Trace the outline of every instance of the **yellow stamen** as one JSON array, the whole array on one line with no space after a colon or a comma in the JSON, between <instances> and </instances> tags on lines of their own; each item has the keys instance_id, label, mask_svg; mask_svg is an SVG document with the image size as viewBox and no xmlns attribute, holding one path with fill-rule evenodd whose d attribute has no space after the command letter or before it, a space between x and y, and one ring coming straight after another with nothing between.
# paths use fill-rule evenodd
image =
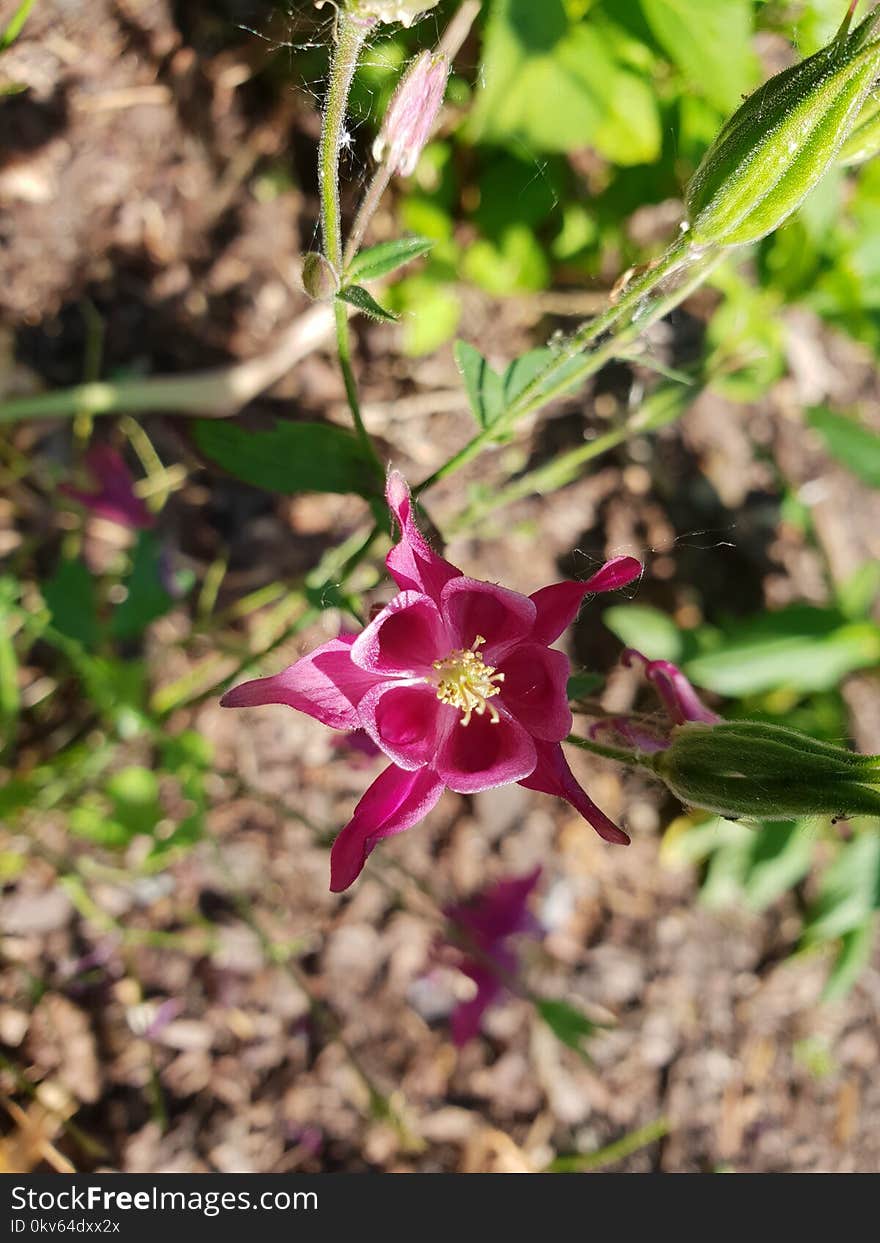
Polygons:
<instances>
[{"instance_id":1,"label":"yellow stamen","mask_svg":"<svg viewBox=\"0 0 880 1243\"><path fill-rule=\"evenodd\" d=\"M496 673L495 668L486 665L477 651L487 640L482 636L477 636L469 649L455 650L444 659L435 661L432 666L440 676L437 682L437 698L442 702L459 709L463 714L460 723L463 727L468 725L474 712L481 717L488 709L493 724L497 724L500 718L497 709L487 701L500 693L501 687L495 684L504 681L504 673Z\"/></svg>"}]
</instances>

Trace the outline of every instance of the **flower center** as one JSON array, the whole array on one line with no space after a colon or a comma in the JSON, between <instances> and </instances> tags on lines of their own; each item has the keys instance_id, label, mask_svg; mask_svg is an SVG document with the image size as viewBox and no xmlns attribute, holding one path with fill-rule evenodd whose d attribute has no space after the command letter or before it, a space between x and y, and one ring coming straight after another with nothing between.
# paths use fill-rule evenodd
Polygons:
<instances>
[{"instance_id":1,"label":"flower center","mask_svg":"<svg viewBox=\"0 0 880 1243\"><path fill-rule=\"evenodd\" d=\"M483 636L477 636L470 649L454 650L446 658L433 662L433 667L437 672L437 698L442 702L462 711L461 726L468 726L473 713L482 716L488 709L493 725L499 722L499 711L487 701L500 693L501 687L495 683L504 682L504 673L496 673L495 667L487 666L476 650L487 642Z\"/></svg>"}]
</instances>

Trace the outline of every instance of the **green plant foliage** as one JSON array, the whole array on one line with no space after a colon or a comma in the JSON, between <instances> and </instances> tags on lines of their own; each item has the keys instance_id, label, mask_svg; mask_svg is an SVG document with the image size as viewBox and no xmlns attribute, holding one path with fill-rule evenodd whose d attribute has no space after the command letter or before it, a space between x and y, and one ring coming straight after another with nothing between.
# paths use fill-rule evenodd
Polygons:
<instances>
[{"instance_id":1,"label":"green plant foliage","mask_svg":"<svg viewBox=\"0 0 880 1243\"><path fill-rule=\"evenodd\" d=\"M352 282L367 281L377 279L390 274L412 261L429 253L435 244L431 239L417 237L409 237L383 243L360 251L349 267L347 275Z\"/></svg>"},{"instance_id":2,"label":"green plant foliage","mask_svg":"<svg viewBox=\"0 0 880 1243\"><path fill-rule=\"evenodd\" d=\"M256 487L289 495L313 491L360 494L366 496L381 495L382 481L378 476L375 465L353 434L332 425L278 421L270 431L250 431L230 421L200 420L194 426L195 443L205 456L237 478Z\"/></svg>"}]
</instances>

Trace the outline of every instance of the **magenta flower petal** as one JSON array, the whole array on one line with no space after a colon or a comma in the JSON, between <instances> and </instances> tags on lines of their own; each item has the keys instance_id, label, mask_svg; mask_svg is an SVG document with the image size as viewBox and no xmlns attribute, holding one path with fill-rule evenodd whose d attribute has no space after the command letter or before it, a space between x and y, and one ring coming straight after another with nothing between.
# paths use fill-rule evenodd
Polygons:
<instances>
[{"instance_id":1,"label":"magenta flower petal","mask_svg":"<svg viewBox=\"0 0 880 1243\"><path fill-rule=\"evenodd\" d=\"M562 741L571 732L573 720L567 699L567 685L571 666L564 653L533 643L525 643L514 649L498 666L498 672L503 673L502 700L505 706L522 725L536 738L552 742Z\"/></svg>"},{"instance_id":2,"label":"magenta flower petal","mask_svg":"<svg viewBox=\"0 0 880 1243\"><path fill-rule=\"evenodd\" d=\"M443 790L443 783L430 769L422 768L413 772L407 772L392 764L379 775L360 800L352 818L336 839L331 852L331 892L342 892L350 886L361 872L368 856L378 841L406 830L426 816L436 804Z\"/></svg>"},{"instance_id":3,"label":"magenta flower petal","mask_svg":"<svg viewBox=\"0 0 880 1243\"><path fill-rule=\"evenodd\" d=\"M369 736L394 763L406 770L413 770L423 766L433 759L437 738L443 731L442 716L457 723L460 717L458 712L438 700L435 687L424 682L389 681L381 684L366 693L359 706L360 719Z\"/></svg>"},{"instance_id":4,"label":"magenta flower petal","mask_svg":"<svg viewBox=\"0 0 880 1243\"><path fill-rule=\"evenodd\" d=\"M382 680L353 664L351 658L351 639L347 637L330 640L278 674L244 683L228 691L221 700L221 705L230 708L259 706L267 704L283 704L303 712L334 729L356 730L362 725L356 708L366 692Z\"/></svg>"},{"instance_id":5,"label":"magenta flower petal","mask_svg":"<svg viewBox=\"0 0 880 1243\"><path fill-rule=\"evenodd\" d=\"M71 498L95 514L130 529L151 529L155 524L155 519L141 499L134 494L134 480L121 454L109 445L97 443L89 448L85 458L85 466L97 485L95 489L89 492L77 489L67 484L60 485L59 492Z\"/></svg>"},{"instance_id":6,"label":"magenta flower petal","mask_svg":"<svg viewBox=\"0 0 880 1243\"><path fill-rule=\"evenodd\" d=\"M537 609L537 616L532 637L536 642L547 644L553 643L575 619L585 597L589 594L616 590L627 585L642 574L642 566L634 557L622 556L607 562L599 571L584 582L567 581L547 586L530 596Z\"/></svg>"},{"instance_id":7,"label":"magenta flower petal","mask_svg":"<svg viewBox=\"0 0 880 1243\"><path fill-rule=\"evenodd\" d=\"M507 937L519 932L536 932L540 928L528 909L528 899L540 881L542 870L538 865L529 873L522 876L504 878L482 892L474 899L448 907L444 912L448 919L467 931L486 950Z\"/></svg>"},{"instance_id":8,"label":"magenta flower petal","mask_svg":"<svg viewBox=\"0 0 880 1243\"><path fill-rule=\"evenodd\" d=\"M629 844L629 836L616 826L591 800L575 779L563 754L561 745L557 743L537 742L538 763L530 776L519 781L526 788L554 795L566 800L579 812L604 840L621 845Z\"/></svg>"},{"instance_id":9,"label":"magenta flower petal","mask_svg":"<svg viewBox=\"0 0 880 1243\"><path fill-rule=\"evenodd\" d=\"M646 677L656 688L673 722L678 725L689 722L717 723L722 719L703 705L693 686L677 666L667 661L660 660L652 661L635 649L630 648L623 653L623 663L630 666L635 660L644 664Z\"/></svg>"},{"instance_id":10,"label":"magenta flower petal","mask_svg":"<svg viewBox=\"0 0 880 1243\"><path fill-rule=\"evenodd\" d=\"M498 977L489 967L473 962L464 962L458 968L476 984L477 992L472 998L457 1005L450 1016L450 1028L454 1044L460 1048L480 1035L484 1014L497 1001L505 990ZM514 970L517 965L514 958L513 963Z\"/></svg>"},{"instance_id":11,"label":"magenta flower petal","mask_svg":"<svg viewBox=\"0 0 880 1243\"><path fill-rule=\"evenodd\" d=\"M388 554L386 560L387 569L401 590L411 590L423 593L437 601L444 586L449 580L460 575L461 571L446 561L432 550L416 525L413 517L411 496L406 483L398 471L390 471L387 482L386 499L389 507L400 528L400 540Z\"/></svg>"},{"instance_id":12,"label":"magenta flower petal","mask_svg":"<svg viewBox=\"0 0 880 1243\"><path fill-rule=\"evenodd\" d=\"M463 649L471 647L480 636L486 640L481 654L487 662L494 665L517 644L530 637L536 616L535 605L528 597L494 584L460 576L445 585L441 596L440 609L455 639L454 647Z\"/></svg>"},{"instance_id":13,"label":"magenta flower petal","mask_svg":"<svg viewBox=\"0 0 880 1243\"><path fill-rule=\"evenodd\" d=\"M351 658L354 664L367 671L385 676L427 676L431 671L434 660L445 658L455 645L434 601L426 595L413 591L402 591L388 604L354 641L351 648Z\"/></svg>"},{"instance_id":14,"label":"magenta flower petal","mask_svg":"<svg viewBox=\"0 0 880 1243\"><path fill-rule=\"evenodd\" d=\"M467 726L462 726L459 714L451 714L444 737L437 740L434 764L438 774L446 786L459 793L473 793L518 781L532 772L537 761L535 742L529 733L500 706L496 723L488 713L473 716Z\"/></svg>"}]
</instances>

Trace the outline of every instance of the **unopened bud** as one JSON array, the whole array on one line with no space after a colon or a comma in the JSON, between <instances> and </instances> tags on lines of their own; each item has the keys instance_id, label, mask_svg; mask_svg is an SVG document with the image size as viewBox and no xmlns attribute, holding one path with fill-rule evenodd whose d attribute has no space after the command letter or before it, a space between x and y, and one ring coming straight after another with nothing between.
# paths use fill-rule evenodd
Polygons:
<instances>
[{"instance_id":1,"label":"unopened bud","mask_svg":"<svg viewBox=\"0 0 880 1243\"><path fill-rule=\"evenodd\" d=\"M332 299L338 291L340 286L339 278L333 267L325 257L318 252L309 252L303 259L301 276L303 288L308 296L316 300L326 301Z\"/></svg>"},{"instance_id":2,"label":"unopened bud","mask_svg":"<svg viewBox=\"0 0 880 1243\"><path fill-rule=\"evenodd\" d=\"M811 57L773 77L749 97L723 128L704 158L689 187L686 198L690 233L697 244L736 245L755 242L778 227L801 203L832 164L857 123L863 105L880 70L880 43L874 37L880 23L880 10L876 9L853 31L849 30L854 8L852 4L834 41Z\"/></svg>"},{"instance_id":3,"label":"unopened bud","mask_svg":"<svg viewBox=\"0 0 880 1243\"><path fill-rule=\"evenodd\" d=\"M863 755L811 738L787 727L761 723L723 721L713 725L689 723L674 729L669 746L652 757L652 768L682 803L730 818L779 819L826 814L841 816L860 814L880 816L880 757Z\"/></svg>"},{"instance_id":4,"label":"unopened bud","mask_svg":"<svg viewBox=\"0 0 880 1243\"><path fill-rule=\"evenodd\" d=\"M426 51L420 54L403 76L389 105L379 134L374 144L373 155L377 161L385 160L392 171L407 177L414 171L420 156L432 133L444 98L450 67L449 58Z\"/></svg>"}]
</instances>

